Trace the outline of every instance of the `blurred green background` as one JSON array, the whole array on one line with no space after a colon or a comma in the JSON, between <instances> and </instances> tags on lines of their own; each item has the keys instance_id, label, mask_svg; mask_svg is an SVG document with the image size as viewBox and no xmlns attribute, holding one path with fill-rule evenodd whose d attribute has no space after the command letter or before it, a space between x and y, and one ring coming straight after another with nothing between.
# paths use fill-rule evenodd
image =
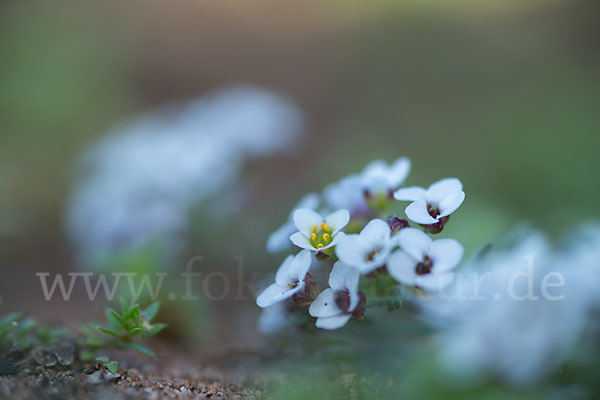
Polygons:
<instances>
[{"instance_id":1,"label":"blurred green background","mask_svg":"<svg viewBox=\"0 0 600 400\"><path fill-rule=\"evenodd\" d=\"M40 304L41 294L21 290L39 285L32 271L73 271L73 259L63 231L63 218L75 160L86 147L122 118L174 100L186 100L227 83L246 82L283 92L296 101L306 114L309 125L302 144L292 157L274 157L252 163L244 172L256 191L244 205L244 222L220 236L199 236L186 252L230 261L230 255L247 254L252 270L272 271L281 260L264 255L266 236L286 219L291 208L305 192L320 190L328 183L363 168L373 158L392 160L403 155L412 159L413 169L406 184L425 186L438 179L454 175L463 181L468 198L448 233L460 239L470 252L502 233L517 221L526 220L556 236L572 224L600 217L600 156L600 51L599 3L592 0L536 1L327 1L283 2L264 0L253 2L141 1L109 1L90 3L60 0L49 3L5 2L0 5L0 266L12 279L1 278L0 291L8 304L39 315L61 315L54 304ZM237 320L243 326L254 324L258 311L248 304L249 316ZM239 238L228 247L221 244L226 236ZM87 305L72 306L83 316ZM231 338L242 336L227 330Z\"/></svg>"}]
</instances>

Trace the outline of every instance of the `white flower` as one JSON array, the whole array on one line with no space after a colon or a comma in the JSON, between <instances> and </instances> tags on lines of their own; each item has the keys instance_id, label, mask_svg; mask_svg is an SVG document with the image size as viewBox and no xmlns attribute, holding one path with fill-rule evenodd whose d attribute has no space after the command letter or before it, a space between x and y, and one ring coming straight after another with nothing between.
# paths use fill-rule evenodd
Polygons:
<instances>
[{"instance_id":1,"label":"white flower","mask_svg":"<svg viewBox=\"0 0 600 400\"><path fill-rule=\"evenodd\" d=\"M340 238L344 237L344 233L340 231L348 224L350 217L348 210L339 210L331 214L324 218L319 214L309 209L299 209L294 212L293 217L294 223L299 232L292 234L290 239L296 246L316 252L326 250L336 245Z\"/></svg>"},{"instance_id":2,"label":"white flower","mask_svg":"<svg viewBox=\"0 0 600 400\"><path fill-rule=\"evenodd\" d=\"M333 184L326 187L323 193L324 201L333 209L346 209L350 210L351 214L361 216L370 214L370 208L366 201L366 195L371 199L386 199L391 196L392 192L400 186L406 178L410 170L411 164L407 158L403 157L398 159L389 166L382 160L376 160L367 165L361 173L348 176Z\"/></svg>"},{"instance_id":3,"label":"white flower","mask_svg":"<svg viewBox=\"0 0 600 400\"><path fill-rule=\"evenodd\" d=\"M594 266L595 273L590 274L589 263L579 258L580 252L553 253L549 242L541 234L533 232L524 237L519 237L515 247L500 251L493 251L484 257L467 264L454 284L444 291L444 295L432 296L431 301L420 302L425 314L435 324L445 327L435 338L440 360L453 379L470 379L488 372L514 385L530 384L544 378L558 368L572 353L576 346L584 347L584 331L592 319L586 307L582 307L578 297L589 281L596 281L596 293L600 266L597 262ZM552 301L544 296L543 283L548 273L564 275L565 285L551 288L548 292L551 296L565 295L560 301ZM585 273L576 277L582 266Z\"/></svg>"},{"instance_id":4,"label":"white flower","mask_svg":"<svg viewBox=\"0 0 600 400\"><path fill-rule=\"evenodd\" d=\"M288 298L292 296L304 288L305 284L304 280L310 268L312 260L311 253L305 249L295 256L289 255L280 266L276 274L275 282L265 289L257 298L257 305L264 308Z\"/></svg>"},{"instance_id":5,"label":"white flower","mask_svg":"<svg viewBox=\"0 0 600 400\"><path fill-rule=\"evenodd\" d=\"M380 196L388 196L389 193L399 187L404 181L410 172L411 164L409 158L401 157L389 166L382 160L376 160L367 165L361 174L361 179L363 183L363 190L368 191L371 195Z\"/></svg>"},{"instance_id":6,"label":"white flower","mask_svg":"<svg viewBox=\"0 0 600 400\"><path fill-rule=\"evenodd\" d=\"M424 225L430 225L440 223L445 223L444 219L457 210L464 200L465 194L462 189L462 183L457 178L446 178L433 184L427 189L419 187L413 187L401 188L394 193L394 199L405 201L412 201L405 211L408 218L416 223Z\"/></svg>"},{"instance_id":7,"label":"white flower","mask_svg":"<svg viewBox=\"0 0 600 400\"><path fill-rule=\"evenodd\" d=\"M336 247L336 253L339 259L346 264L357 268L363 274L367 274L384 265L386 262L393 244L391 238L391 231L388 223L380 219L374 219L367 224L359 234L353 234L347 235L340 241Z\"/></svg>"},{"instance_id":8,"label":"white flower","mask_svg":"<svg viewBox=\"0 0 600 400\"><path fill-rule=\"evenodd\" d=\"M303 209L315 210L319 204L319 196L314 193L309 193L302 198L298 204L290 214L288 221L269 236L267 243L267 251L270 253L275 253L290 248L290 235L294 233L296 230L293 219L294 210Z\"/></svg>"},{"instance_id":9,"label":"white flower","mask_svg":"<svg viewBox=\"0 0 600 400\"><path fill-rule=\"evenodd\" d=\"M201 207L224 226L223 217L232 216L244 198L233 193L246 162L296 148L301 136L304 120L301 110L287 98L277 93L245 85L221 88L206 94L188 103L163 106L118 125L95 143L81 158L76 166L77 175L72 190L65 218L65 224L70 238L73 242L80 262L90 267L100 268L106 265L106 257L138 251L148 246L154 248L158 244L172 255L184 244L190 221L189 214L202 202L210 202L211 206ZM228 195L221 195L228 189Z\"/></svg>"},{"instance_id":10,"label":"white flower","mask_svg":"<svg viewBox=\"0 0 600 400\"><path fill-rule=\"evenodd\" d=\"M365 200L364 191L361 179L359 175L351 175L342 179L338 182L328 185L323 192L323 199L329 209L348 209L353 216L369 215L370 209Z\"/></svg>"},{"instance_id":11,"label":"white flower","mask_svg":"<svg viewBox=\"0 0 600 400\"><path fill-rule=\"evenodd\" d=\"M360 298L358 289L359 277L359 273L357 269L346 265L339 261L334 265L329 278L329 283L330 287L322 292L311 305L309 309L309 314L314 317L317 317L316 326L319 328L331 330L340 328L346 324L359 304Z\"/></svg>"},{"instance_id":12,"label":"white flower","mask_svg":"<svg viewBox=\"0 0 600 400\"><path fill-rule=\"evenodd\" d=\"M452 282L454 276L451 272L459 263L463 255L463 247L455 239L439 239L434 241L421 231L414 228L405 228L398 233L398 243L402 249L393 253L388 260L387 269L392 277L403 284L416 286L426 290L439 290Z\"/></svg>"},{"instance_id":13,"label":"white flower","mask_svg":"<svg viewBox=\"0 0 600 400\"><path fill-rule=\"evenodd\" d=\"M281 332L292 324L293 320L292 316L288 310L285 302L279 302L263 309L258 321L258 327L259 331L265 334L275 334Z\"/></svg>"}]
</instances>

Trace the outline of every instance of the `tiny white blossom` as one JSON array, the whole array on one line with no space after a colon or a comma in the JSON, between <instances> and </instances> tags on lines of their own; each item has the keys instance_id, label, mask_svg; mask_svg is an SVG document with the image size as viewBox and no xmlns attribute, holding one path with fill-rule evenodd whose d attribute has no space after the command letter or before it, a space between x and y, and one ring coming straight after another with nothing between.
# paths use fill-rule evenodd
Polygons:
<instances>
[{"instance_id":1,"label":"tiny white blossom","mask_svg":"<svg viewBox=\"0 0 600 400\"><path fill-rule=\"evenodd\" d=\"M367 165L361 174L361 179L363 183L363 190L367 191L372 195L378 195L387 196L388 193L399 187L404 181L410 172L411 164L409 158L401 157L389 166L382 160L376 160Z\"/></svg>"},{"instance_id":2,"label":"tiny white blossom","mask_svg":"<svg viewBox=\"0 0 600 400\"><path fill-rule=\"evenodd\" d=\"M392 195L394 190L398 188L405 180L410 170L411 166L410 160L404 157L401 157L388 166L383 160L377 160L370 163L365 167L361 173L349 175L338 182L331 184L324 189L323 196L326 204L333 209L348 209L353 216L362 216L370 214L370 208L367 202L367 198L374 199L386 199Z\"/></svg>"},{"instance_id":3,"label":"tiny white blossom","mask_svg":"<svg viewBox=\"0 0 600 400\"><path fill-rule=\"evenodd\" d=\"M340 181L330 184L323 190L323 198L325 203L329 209L348 209L353 216L358 216L367 215L371 212L365 200L364 191L360 175L351 175L341 179Z\"/></svg>"},{"instance_id":4,"label":"tiny white blossom","mask_svg":"<svg viewBox=\"0 0 600 400\"><path fill-rule=\"evenodd\" d=\"M316 326L323 329L331 330L340 328L346 324L359 304L360 300L358 287L359 281L359 274L358 270L339 261L335 263L330 275L329 282L330 288L323 290L311 305L309 309L309 314L314 317L317 317Z\"/></svg>"},{"instance_id":5,"label":"tiny white blossom","mask_svg":"<svg viewBox=\"0 0 600 400\"><path fill-rule=\"evenodd\" d=\"M314 211L307 209L299 209L294 212L293 217L294 223L298 231L290 236L290 240L297 246L301 248L316 252L326 250L335 246L344 235L341 231L349 222L350 216L348 210L339 210L331 214L324 218L319 214Z\"/></svg>"},{"instance_id":6,"label":"tiny white blossom","mask_svg":"<svg viewBox=\"0 0 600 400\"><path fill-rule=\"evenodd\" d=\"M425 225L430 225L438 223L458 209L464 200L465 194L462 189L462 183L457 178L445 178L433 184L427 189L419 187L408 187L397 190L394 194L395 199L403 201L412 201L405 211L408 218L414 222Z\"/></svg>"},{"instance_id":7,"label":"tiny white blossom","mask_svg":"<svg viewBox=\"0 0 600 400\"><path fill-rule=\"evenodd\" d=\"M305 249L295 256L289 255L280 266L276 274L275 282L265 289L257 298L257 305L264 308L288 298L292 296L304 288L305 284L304 280L310 268L312 260L311 253Z\"/></svg>"},{"instance_id":8,"label":"tiny white blossom","mask_svg":"<svg viewBox=\"0 0 600 400\"><path fill-rule=\"evenodd\" d=\"M354 234L346 235L339 243L336 247L336 253L339 259L346 264L357 268L363 274L367 274L380 267L385 264L392 248L393 244L391 237L391 231L388 223L380 219L374 219L367 224L359 234Z\"/></svg>"},{"instance_id":9,"label":"tiny white blossom","mask_svg":"<svg viewBox=\"0 0 600 400\"><path fill-rule=\"evenodd\" d=\"M463 257L463 247L455 239L439 239L434 241L421 231L414 228L405 228L398 233L398 240L401 250L395 252L389 257L387 268L392 277L403 284L420 287L425 290L438 290L450 284L454 280L454 275L451 271L456 267Z\"/></svg>"},{"instance_id":10,"label":"tiny white blossom","mask_svg":"<svg viewBox=\"0 0 600 400\"><path fill-rule=\"evenodd\" d=\"M300 209L316 210L319 204L319 196L314 193L309 193L302 198L298 204L290 214L288 221L269 236L267 243L267 251L270 253L274 253L291 248L290 247L290 235L297 231L294 224L293 217L295 210Z\"/></svg>"}]
</instances>

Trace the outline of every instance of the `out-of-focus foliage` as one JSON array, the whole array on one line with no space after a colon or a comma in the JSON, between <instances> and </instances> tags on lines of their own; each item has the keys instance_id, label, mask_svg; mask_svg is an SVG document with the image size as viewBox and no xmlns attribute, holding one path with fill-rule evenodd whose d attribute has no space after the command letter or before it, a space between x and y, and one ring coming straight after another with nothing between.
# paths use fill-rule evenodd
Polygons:
<instances>
[{"instance_id":1,"label":"out-of-focus foliage","mask_svg":"<svg viewBox=\"0 0 600 400\"><path fill-rule=\"evenodd\" d=\"M156 357L150 349L139 342L140 339L145 337L154 336L167 326L165 324L152 322L158 311L159 307L159 302L154 302L141 311L138 304L129 304L125 301L121 299L121 313L109 308L104 312L109 323L105 326L99 326L93 323L83 327L82 330L84 337L80 339L79 344L87 348L80 353L80 358L86 360L93 359L98 351L112 347L135 351L152 358Z\"/></svg>"}]
</instances>

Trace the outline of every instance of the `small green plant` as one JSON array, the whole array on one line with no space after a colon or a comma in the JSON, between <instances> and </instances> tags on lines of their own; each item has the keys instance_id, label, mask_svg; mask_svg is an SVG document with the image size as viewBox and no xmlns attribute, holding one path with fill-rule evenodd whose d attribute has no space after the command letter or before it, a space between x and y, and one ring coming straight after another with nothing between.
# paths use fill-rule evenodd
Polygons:
<instances>
[{"instance_id":1,"label":"small green plant","mask_svg":"<svg viewBox=\"0 0 600 400\"><path fill-rule=\"evenodd\" d=\"M118 361L111 360L107 357L103 356L99 357L96 357L96 361L100 363L108 370L112 373L117 373L118 369Z\"/></svg>"},{"instance_id":2,"label":"small green plant","mask_svg":"<svg viewBox=\"0 0 600 400\"><path fill-rule=\"evenodd\" d=\"M36 341L34 336L31 334L33 329L36 327L36 322L33 318L29 317L22 319L21 313L14 312L16 313L11 313L3 317L0 321L0 347L3 348L11 345L16 344L23 349L27 349L33 346Z\"/></svg>"},{"instance_id":3,"label":"small green plant","mask_svg":"<svg viewBox=\"0 0 600 400\"><path fill-rule=\"evenodd\" d=\"M105 312L107 320L107 324L99 326L96 324L89 324L81 329L84 336L78 343L87 349L80 353L81 360L90 360L95 358L98 351L104 348L118 348L128 350L134 350L149 357L154 358L154 353L147 347L138 342L140 339L155 335L164 328L166 324L152 322L158 311L159 307L159 302L154 302L144 309L141 310L138 304L130 304L121 299L121 311L120 313L108 307Z\"/></svg>"}]
</instances>

